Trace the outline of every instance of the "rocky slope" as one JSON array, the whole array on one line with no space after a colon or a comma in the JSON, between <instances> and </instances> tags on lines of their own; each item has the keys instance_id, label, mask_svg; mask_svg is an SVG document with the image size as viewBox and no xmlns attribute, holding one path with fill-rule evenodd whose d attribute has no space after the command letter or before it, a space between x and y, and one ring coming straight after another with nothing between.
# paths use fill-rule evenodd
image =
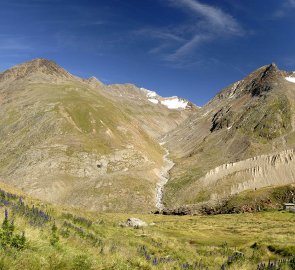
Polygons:
<instances>
[{"instance_id":1,"label":"rocky slope","mask_svg":"<svg viewBox=\"0 0 295 270\"><path fill-rule=\"evenodd\" d=\"M107 85L100 87L101 93L106 97L112 100L122 108L127 108L130 115L135 116L136 122L137 120L139 124L147 133L154 138L160 139L164 135L174 129L190 115L194 112L199 110L199 108L190 102L181 98L173 97L164 98L160 96L155 92L144 88L139 88L131 84L115 84L111 85Z\"/></svg>"},{"instance_id":2,"label":"rocky slope","mask_svg":"<svg viewBox=\"0 0 295 270\"><path fill-rule=\"evenodd\" d=\"M157 95L158 104L151 102L147 91L132 85L105 85L94 78L86 80L74 76L53 62L43 59L37 59L14 67L0 74L0 178L5 182L13 185L37 197L51 202L101 211L113 211L148 212L156 209L156 193L159 175L163 165L165 152L156 139L178 125L197 109L185 101L185 106L173 109L161 104L159 100L166 100Z\"/></svg>"},{"instance_id":3,"label":"rocky slope","mask_svg":"<svg viewBox=\"0 0 295 270\"><path fill-rule=\"evenodd\" d=\"M242 80L235 83L220 92L207 104L196 112L173 131L164 137L165 145L171 152L176 164L171 171L171 178L165 188L165 202L167 207L171 208L183 205L192 205L204 202L211 203L236 193L251 189L257 189L267 186L276 186L295 182L293 154L295 143L294 105L295 93L294 74L279 70L275 63L258 69Z\"/></svg>"},{"instance_id":4,"label":"rocky slope","mask_svg":"<svg viewBox=\"0 0 295 270\"><path fill-rule=\"evenodd\" d=\"M256 70L248 76L219 92L208 104L200 108L181 98L175 97L161 97L156 92L128 84L105 85L96 78L82 79L71 74L53 62L43 59L37 59L14 67L0 74L0 179L42 199L55 203L101 211L113 211L146 212L176 208L183 209L188 213L204 204L210 205L219 204L227 198L248 191L255 192L264 188L291 184L295 182L295 74L279 70L275 64L267 65Z\"/></svg>"}]
</instances>

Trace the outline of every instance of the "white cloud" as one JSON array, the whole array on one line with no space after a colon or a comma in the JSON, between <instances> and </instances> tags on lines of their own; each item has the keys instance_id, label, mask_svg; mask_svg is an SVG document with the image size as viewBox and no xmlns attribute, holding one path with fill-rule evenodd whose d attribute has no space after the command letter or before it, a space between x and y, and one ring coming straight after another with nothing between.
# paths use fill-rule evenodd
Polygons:
<instances>
[{"instance_id":1,"label":"white cloud","mask_svg":"<svg viewBox=\"0 0 295 270\"><path fill-rule=\"evenodd\" d=\"M173 33L172 33L171 29L167 29L143 29L133 32L136 34L138 34L148 36L151 38L155 39L170 40L178 42L182 42L185 41L184 38L181 37Z\"/></svg>"},{"instance_id":2,"label":"white cloud","mask_svg":"<svg viewBox=\"0 0 295 270\"><path fill-rule=\"evenodd\" d=\"M169 0L173 5L189 11L195 16L196 23L198 26L196 30L186 42L179 48L173 53L168 56L167 59L173 61L178 60L187 55L204 43L212 41L222 36L224 37L235 36L240 36L244 34L244 32L242 28L236 20L230 15L226 13L220 9L206 4L203 4L196 0Z\"/></svg>"},{"instance_id":3,"label":"white cloud","mask_svg":"<svg viewBox=\"0 0 295 270\"><path fill-rule=\"evenodd\" d=\"M189 16L182 24L175 25L159 28L161 29L143 29L138 32L147 37L158 41L158 45L150 50L151 53L160 55L165 61L185 65L189 62L195 62L196 60L191 57L201 45L220 39L244 35L244 31L238 22L234 17L217 7L206 4L204 4L197 0L159 0L166 4L168 3L169 7L176 8L181 11L188 12Z\"/></svg>"},{"instance_id":4,"label":"white cloud","mask_svg":"<svg viewBox=\"0 0 295 270\"><path fill-rule=\"evenodd\" d=\"M197 34L195 35L194 35L192 39L191 39L185 43L173 53L168 55L166 58L168 60L173 61L178 60L183 57L190 53L190 52L204 42L211 40L213 37L209 35L202 35Z\"/></svg>"},{"instance_id":5,"label":"white cloud","mask_svg":"<svg viewBox=\"0 0 295 270\"><path fill-rule=\"evenodd\" d=\"M226 13L220 9L209 5L203 4L196 0L168 0L173 4L189 10L199 16L203 17L206 22L210 24L211 30L216 31L216 30L221 31L219 30L225 31L232 34L239 35L243 33L243 32L238 22L230 15Z\"/></svg>"},{"instance_id":6,"label":"white cloud","mask_svg":"<svg viewBox=\"0 0 295 270\"><path fill-rule=\"evenodd\" d=\"M278 19L284 18L285 17L293 12L293 8L295 8L295 0L286 0L282 1L281 5L273 14L273 18Z\"/></svg>"},{"instance_id":7,"label":"white cloud","mask_svg":"<svg viewBox=\"0 0 295 270\"><path fill-rule=\"evenodd\" d=\"M287 0L287 3L290 7L294 7L295 9L295 0Z\"/></svg>"}]
</instances>

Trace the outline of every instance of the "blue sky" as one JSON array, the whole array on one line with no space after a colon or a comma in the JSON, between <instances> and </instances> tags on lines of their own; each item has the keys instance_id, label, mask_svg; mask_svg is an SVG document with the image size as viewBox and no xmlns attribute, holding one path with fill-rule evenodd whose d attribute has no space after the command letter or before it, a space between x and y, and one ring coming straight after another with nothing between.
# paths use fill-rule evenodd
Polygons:
<instances>
[{"instance_id":1,"label":"blue sky","mask_svg":"<svg viewBox=\"0 0 295 270\"><path fill-rule=\"evenodd\" d=\"M225 86L242 78L254 69L275 61L281 69L295 70L295 15L295 0L146 0L36 0L0 0L0 70L4 70L16 64L39 57L52 59L72 73L82 77L95 76L106 83L131 83L156 91L163 96L177 95L188 99L199 105L204 104Z\"/></svg>"}]
</instances>

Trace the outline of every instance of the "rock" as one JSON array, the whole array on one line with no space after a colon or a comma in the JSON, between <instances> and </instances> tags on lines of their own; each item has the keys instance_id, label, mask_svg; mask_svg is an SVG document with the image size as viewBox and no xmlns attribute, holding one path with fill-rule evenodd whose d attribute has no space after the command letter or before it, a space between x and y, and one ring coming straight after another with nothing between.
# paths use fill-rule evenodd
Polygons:
<instances>
[{"instance_id":1,"label":"rock","mask_svg":"<svg viewBox=\"0 0 295 270\"><path fill-rule=\"evenodd\" d=\"M162 210L163 211L159 212L159 214L168 215L179 215L177 216L191 215L193 214L192 211L193 210L189 208L191 207L183 206L182 207L170 209L166 208Z\"/></svg>"},{"instance_id":2,"label":"rock","mask_svg":"<svg viewBox=\"0 0 295 270\"><path fill-rule=\"evenodd\" d=\"M138 228L144 227L148 226L147 223L137 218L128 218L125 224L125 226L129 227Z\"/></svg>"}]
</instances>

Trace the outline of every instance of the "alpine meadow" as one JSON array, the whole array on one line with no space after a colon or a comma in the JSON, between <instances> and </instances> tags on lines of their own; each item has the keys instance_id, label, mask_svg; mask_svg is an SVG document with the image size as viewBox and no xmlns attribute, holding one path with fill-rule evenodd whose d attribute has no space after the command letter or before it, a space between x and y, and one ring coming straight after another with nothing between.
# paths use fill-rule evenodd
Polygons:
<instances>
[{"instance_id":1,"label":"alpine meadow","mask_svg":"<svg viewBox=\"0 0 295 270\"><path fill-rule=\"evenodd\" d=\"M294 53L295 35L295 0L230 1L226 0L125 0L74 1L56 0L0 0L0 269L49 270L168 270L172 269L205 270L295 270L295 57Z\"/></svg>"}]
</instances>

